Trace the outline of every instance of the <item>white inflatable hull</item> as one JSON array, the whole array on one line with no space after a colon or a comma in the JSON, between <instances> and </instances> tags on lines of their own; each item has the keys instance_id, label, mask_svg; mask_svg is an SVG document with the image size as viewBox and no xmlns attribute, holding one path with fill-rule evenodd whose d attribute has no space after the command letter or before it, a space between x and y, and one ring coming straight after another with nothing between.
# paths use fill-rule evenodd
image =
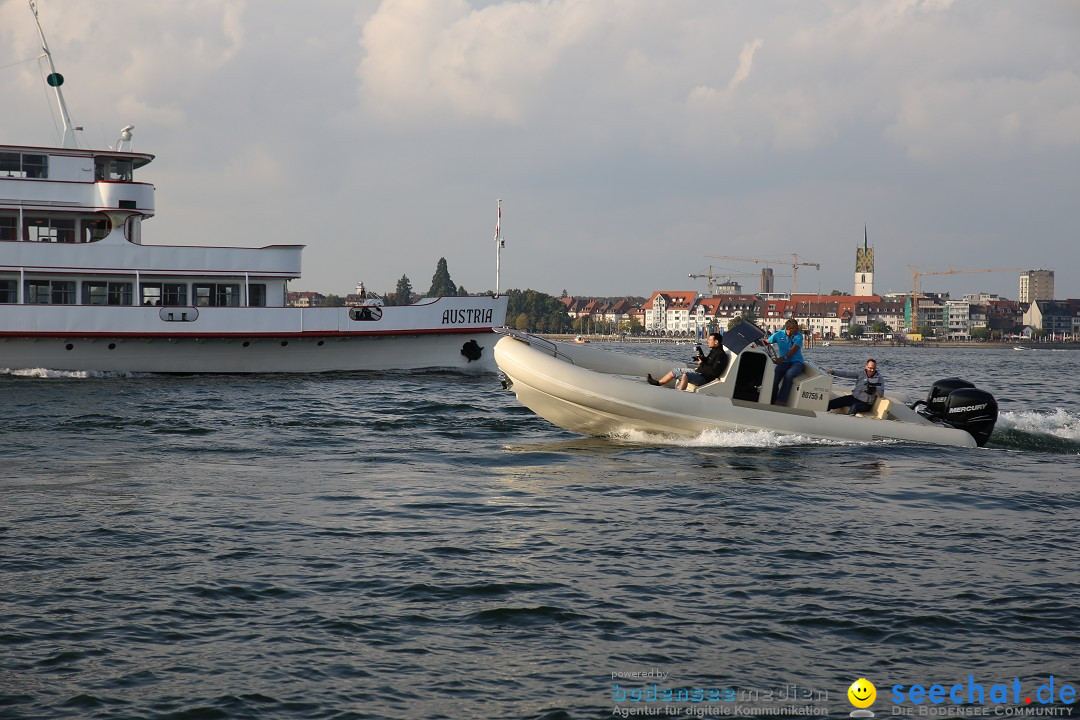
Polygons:
<instances>
[{"instance_id":1,"label":"white inflatable hull","mask_svg":"<svg viewBox=\"0 0 1080 720\"><path fill-rule=\"evenodd\" d=\"M773 377L772 364L765 365L762 358L744 359L764 354L750 347L732 358L723 378L690 393L647 384L646 373L660 378L670 367L670 362L629 356L568 344L503 337L495 346L495 360L521 403L554 424L571 431L596 437L626 430L693 436L708 430L735 431L765 431L838 441L876 443L891 441L974 447L978 444L969 432L933 423L896 400L879 401L878 417L853 416L827 412L825 408L832 395L830 378L808 364L808 372L794 387L786 407L769 405ZM757 386L746 383L746 372L762 367ZM748 392L757 392L757 398L748 398ZM739 371L745 359L747 371Z\"/></svg>"}]
</instances>

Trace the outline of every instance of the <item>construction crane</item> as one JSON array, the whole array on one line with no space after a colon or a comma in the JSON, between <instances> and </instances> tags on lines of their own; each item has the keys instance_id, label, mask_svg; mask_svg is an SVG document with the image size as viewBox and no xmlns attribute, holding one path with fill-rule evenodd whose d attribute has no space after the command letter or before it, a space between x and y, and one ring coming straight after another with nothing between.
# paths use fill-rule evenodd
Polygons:
<instances>
[{"instance_id":1,"label":"construction crane","mask_svg":"<svg viewBox=\"0 0 1080 720\"><path fill-rule=\"evenodd\" d=\"M696 274L690 273L688 277L694 279L707 279L709 295L715 296L717 287L719 285L718 280L723 279L729 280L736 277L757 278L761 277L760 273L720 272L714 272L713 266L709 264L707 272ZM791 277L789 276L773 276L776 277ZM723 268L717 268L717 270L723 270Z\"/></svg>"},{"instance_id":2,"label":"construction crane","mask_svg":"<svg viewBox=\"0 0 1080 720\"><path fill-rule=\"evenodd\" d=\"M820 264L809 262L799 262L799 257L797 253L791 253L792 261L790 262L783 260L752 258L732 256L715 256L709 255L705 256L719 259L732 260L746 262L762 263L768 265L791 265L793 272L793 278L792 295L797 294L798 280L798 271L799 267L811 267L820 270Z\"/></svg>"},{"instance_id":3,"label":"construction crane","mask_svg":"<svg viewBox=\"0 0 1080 720\"><path fill-rule=\"evenodd\" d=\"M915 332L918 326L918 312L919 284L919 278L925 275L943 275L977 273L1022 271L1022 268L978 269L955 270L950 267L944 271L920 271L916 266L908 265L908 268L912 270L913 274L913 290L911 308L911 318L909 328L910 332Z\"/></svg>"}]
</instances>

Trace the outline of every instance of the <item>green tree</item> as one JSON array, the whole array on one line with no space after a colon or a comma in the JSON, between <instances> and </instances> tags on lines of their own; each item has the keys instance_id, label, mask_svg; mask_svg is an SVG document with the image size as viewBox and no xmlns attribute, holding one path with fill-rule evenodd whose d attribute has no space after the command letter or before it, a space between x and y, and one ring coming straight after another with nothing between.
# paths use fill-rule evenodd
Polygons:
<instances>
[{"instance_id":1,"label":"green tree","mask_svg":"<svg viewBox=\"0 0 1080 720\"><path fill-rule=\"evenodd\" d=\"M525 314L529 320L529 327L532 331L556 333L563 332L569 332L571 327L571 320L567 314L565 305L556 298L534 290L519 290L513 289L506 292L508 303L507 317L516 317L521 314Z\"/></svg>"},{"instance_id":2,"label":"green tree","mask_svg":"<svg viewBox=\"0 0 1080 720\"><path fill-rule=\"evenodd\" d=\"M413 291L410 280L404 274L397 282L396 289L392 296L388 296L388 304L395 305L406 305L411 304Z\"/></svg>"},{"instance_id":3,"label":"green tree","mask_svg":"<svg viewBox=\"0 0 1080 720\"><path fill-rule=\"evenodd\" d=\"M445 258L440 258L437 263L437 267L432 279L432 284L426 296L433 298L447 296L457 296L457 289L450 276Z\"/></svg>"},{"instance_id":4,"label":"green tree","mask_svg":"<svg viewBox=\"0 0 1080 720\"><path fill-rule=\"evenodd\" d=\"M530 328L529 323L529 319L528 315L524 313L520 313L516 318L514 324L516 328L521 331L528 331Z\"/></svg>"},{"instance_id":5,"label":"green tree","mask_svg":"<svg viewBox=\"0 0 1080 720\"><path fill-rule=\"evenodd\" d=\"M870 331L873 333L883 334L887 334L891 332L891 328L883 321L877 321L872 324Z\"/></svg>"},{"instance_id":6,"label":"green tree","mask_svg":"<svg viewBox=\"0 0 1080 720\"><path fill-rule=\"evenodd\" d=\"M335 294L329 294L324 297L322 304L323 306L332 307L340 307L344 306L345 302L344 298Z\"/></svg>"},{"instance_id":7,"label":"green tree","mask_svg":"<svg viewBox=\"0 0 1080 720\"><path fill-rule=\"evenodd\" d=\"M461 285L457 286L456 295L462 297L469 295L465 288Z\"/></svg>"},{"instance_id":8,"label":"green tree","mask_svg":"<svg viewBox=\"0 0 1080 720\"><path fill-rule=\"evenodd\" d=\"M972 329L970 335L974 338L980 340L986 340L990 338L993 332L987 327L978 327Z\"/></svg>"},{"instance_id":9,"label":"green tree","mask_svg":"<svg viewBox=\"0 0 1080 720\"><path fill-rule=\"evenodd\" d=\"M849 335L856 338L860 338L864 333L865 329L863 325L854 323L849 326L848 331Z\"/></svg>"},{"instance_id":10,"label":"green tree","mask_svg":"<svg viewBox=\"0 0 1080 720\"><path fill-rule=\"evenodd\" d=\"M934 332L932 327L928 324L924 323L917 326L916 332L921 335L925 338L928 337L933 336Z\"/></svg>"}]
</instances>

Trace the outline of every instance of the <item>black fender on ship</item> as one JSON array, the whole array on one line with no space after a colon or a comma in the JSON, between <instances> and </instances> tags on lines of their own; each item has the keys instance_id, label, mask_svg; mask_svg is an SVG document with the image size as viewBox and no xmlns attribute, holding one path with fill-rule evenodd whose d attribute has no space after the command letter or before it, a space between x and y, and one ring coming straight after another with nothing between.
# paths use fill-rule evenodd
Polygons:
<instances>
[{"instance_id":1,"label":"black fender on ship","mask_svg":"<svg viewBox=\"0 0 1080 720\"><path fill-rule=\"evenodd\" d=\"M484 347L478 345L478 344L473 338L463 344L460 352L470 362L477 360L481 358Z\"/></svg>"}]
</instances>

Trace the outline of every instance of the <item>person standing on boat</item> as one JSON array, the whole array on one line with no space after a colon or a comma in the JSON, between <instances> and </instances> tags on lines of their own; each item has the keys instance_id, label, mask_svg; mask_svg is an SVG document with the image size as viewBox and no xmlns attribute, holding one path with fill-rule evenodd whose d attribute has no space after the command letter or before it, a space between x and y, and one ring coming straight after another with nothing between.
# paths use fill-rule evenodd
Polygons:
<instances>
[{"instance_id":1,"label":"person standing on boat","mask_svg":"<svg viewBox=\"0 0 1080 720\"><path fill-rule=\"evenodd\" d=\"M777 345L777 357L773 360L776 365L772 395L772 405L785 405L795 378L802 373L805 367L805 362L801 352L804 340L798 322L790 318L785 324L785 329L774 333L767 339L767 343Z\"/></svg>"},{"instance_id":2,"label":"person standing on boat","mask_svg":"<svg viewBox=\"0 0 1080 720\"><path fill-rule=\"evenodd\" d=\"M728 356L722 345L722 333L716 332L709 335L706 342L710 349L707 356L701 355L699 350L697 371L685 371L681 368L674 368L666 374L659 380L654 379L651 374L647 375L648 382L652 385L663 385L678 378L677 390L685 390L690 381L698 386L703 385L714 380L722 374L728 363Z\"/></svg>"},{"instance_id":3,"label":"person standing on boat","mask_svg":"<svg viewBox=\"0 0 1080 720\"><path fill-rule=\"evenodd\" d=\"M877 370L877 364L875 359L869 358L864 367L854 371L832 370L825 370L831 375L853 379L856 381L852 394L843 396L830 400L827 410L831 410L848 407L848 415L870 411L876 399L884 395L885 387L885 381L883 377Z\"/></svg>"}]
</instances>

